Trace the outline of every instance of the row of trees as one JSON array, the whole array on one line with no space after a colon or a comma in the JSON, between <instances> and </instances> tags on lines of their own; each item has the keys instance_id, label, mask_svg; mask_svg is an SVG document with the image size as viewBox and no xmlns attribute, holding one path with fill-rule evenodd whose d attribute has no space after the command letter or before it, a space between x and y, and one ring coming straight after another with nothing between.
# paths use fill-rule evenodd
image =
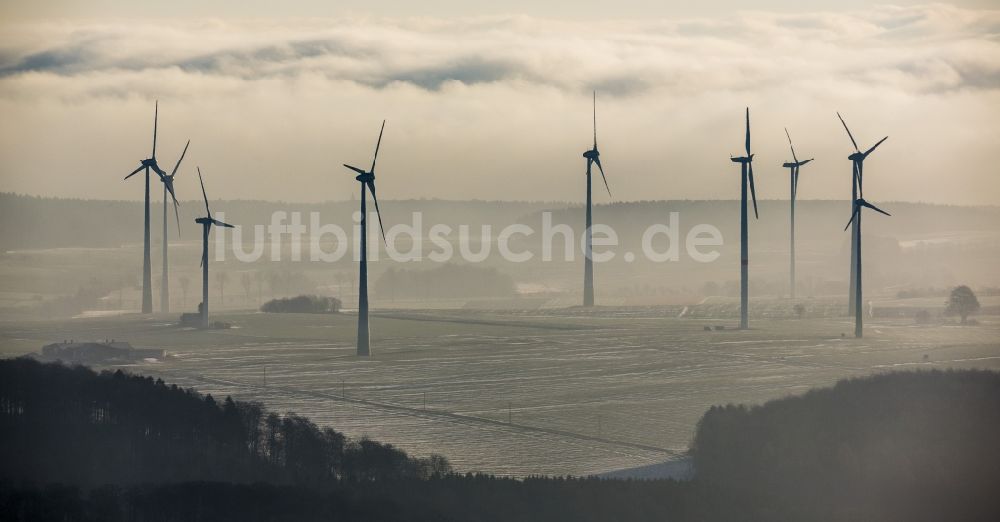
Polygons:
<instances>
[{"instance_id":1,"label":"row of trees","mask_svg":"<svg viewBox=\"0 0 1000 522\"><path fill-rule=\"evenodd\" d=\"M291 413L283 416L267 411L259 403L235 401L228 397L221 401L147 377L126 374L120 371L96 373L84 367L67 367L24 359L0 360L0 479L57 482L88 486L109 483L153 483L207 480L230 482L266 481L281 484L317 485L342 481L367 481L394 478L425 478L450 472L450 466L444 457L413 458L392 446L365 439L353 440L330 428L321 429L308 419Z\"/></svg>"},{"instance_id":2,"label":"row of trees","mask_svg":"<svg viewBox=\"0 0 1000 522\"><path fill-rule=\"evenodd\" d=\"M280 298L271 300L265 303L261 307L261 311L268 313L334 313L339 312L341 305L340 299L329 297L310 295L301 295L291 298Z\"/></svg>"}]
</instances>

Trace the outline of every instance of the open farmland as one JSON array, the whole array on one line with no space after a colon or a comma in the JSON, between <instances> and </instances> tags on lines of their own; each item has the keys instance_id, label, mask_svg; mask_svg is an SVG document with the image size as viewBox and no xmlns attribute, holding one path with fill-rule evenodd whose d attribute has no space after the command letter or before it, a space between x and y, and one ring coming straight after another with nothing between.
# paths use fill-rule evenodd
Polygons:
<instances>
[{"instance_id":1,"label":"open farmland","mask_svg":"<svg viewBox=\"0 0 1000 522\"><path fill-rule=\"evenodd\" d=\"M357 437L367 435L420 455L436 452L446 455L458 470L522 476L532 474L590 474L655 463L678 457L687 447L700 416L710 405L733 402L758 402L828 384L844 377L900 368L1000 368L1000 320L982 316L980 326L915 326L910 319L872 321L866 339L841 338L853 328L847 319L755 320L752 331L704 331L705 325L730 324L722 320L656 317L648 311L634 316L615 310L578 317L569 309L566 314L464 311L386 311L373 317L374 357L367 361L354 356L354 315L280 315L237 313L215 317L235 324L231 330L197 331L173 326L174 317L133 315L52 321L0 322L0 352L5 358L38 350L42 344L65 339L116 339L168 350L167 360L140 364L129 369L220 396L260 400L278 411L293 411Z\"/></svg>"}]
</instances>

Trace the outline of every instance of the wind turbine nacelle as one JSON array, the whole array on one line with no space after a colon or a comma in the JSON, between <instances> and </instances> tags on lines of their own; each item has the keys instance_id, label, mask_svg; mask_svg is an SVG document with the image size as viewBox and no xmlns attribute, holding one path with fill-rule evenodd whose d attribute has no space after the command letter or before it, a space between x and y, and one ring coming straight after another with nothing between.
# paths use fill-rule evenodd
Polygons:
<instances>
[{"instance_id":1,"label":"wind turbine nacelle","mask_svg":"<svg viewBox=\"0 0 1000 522\"><path fill-rule=\"evenodd\" d=\"M852 154L847 158L853 161L861 161L865 159L865 155L860 152L856 152Z\"/></svg>"},{"instance_id":2,"label":"wind turbine nacelle","mask_svg":"<svg viewBox=\"0 0 1000 522\"><path fill-rule=\"evenodd\" d=\"M588 159L590 160L594 160L598 158L600 153L596 150L589 150L583 153L583 157Z\"/></svg>"},{"instance_id":3,"label":"wind turbine nacelle","mask_svg":"<svg viewBox=\"0 0 1000 522\"><path fill-rule=\"evenodd\" d=\"M149 158L151 159L142 159L141 164L145 167L151 167L149 168L156 166L156 162L155 159Z\"/></svg>"},{"instance_id":4,"label":"wind turbine nacelle","mask_svg":"<svg viewBox=\"0 0 1000 522\"><path fill-rule=\"evenodd\" d=\"M360 174L356 176L356 180L362 183L364 183L373 182L375 178L373 173L366 173L364 174Z\"/></svg>"},{"instance_id":5,"label":"wind turbine nacelle","mask_svg":"<svg viewBox=\"0 0 1000 522\"><path fill-rule=\"evenodd\" d=\"M211 218L205 217L195 218L195 222L202 225L211 224L212 222Z\"/></svg>"},{"instance_id":6,"label":"wind turbine nacelle","mask_svg":"<svg viewBox=\"0 0 1000 522\"><path fill-rule=\"evenodd\" d=\"M750 157L731 157L731 161L735 163L747 163L751 161L752 160L752 156Z\"/></svg>"},{"instance_id":7,"label":"wind turbine nacelle","mask_svg":"<svg viewBox=\"0 0 1000 522\"><path fill-rule=\"evenodd\" d=\"M782 164L782 166L786 168L792 168L798 166L798 164L793 162L787 162Z\"/></svg>"}]
</instances>

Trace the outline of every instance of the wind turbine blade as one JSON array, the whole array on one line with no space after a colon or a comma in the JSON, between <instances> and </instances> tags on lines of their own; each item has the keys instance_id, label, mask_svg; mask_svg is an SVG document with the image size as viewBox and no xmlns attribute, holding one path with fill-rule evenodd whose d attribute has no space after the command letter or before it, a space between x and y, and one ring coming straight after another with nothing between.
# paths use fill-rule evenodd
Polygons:
<instances>
[{"instance_id":1,"label":"wind turbine blade","mask_svg":"<svg viewBox=\"0 0 1000 522\"><path fill-rule=\"evenodd\" d=\"M594 149L597 150L597 145L596 122L596 89L593 92L593 122L594 144Z\"/></svg>"},{"instance_id":2,"label":"wind turbine blade","mask_svg":"<svg viewBox=\"0 0 1000 522\"><path fill-rule=\"evenodd\" d=\"M347 164L343 164L343 166L356 172L362 175L366 173L362 170L356 167Z\"/></svg>"},{"instance_id":3,"label":"wind turbine blade","mask_svg":"<svg viewBox=\"0 0 1000 522\"><path fill-rule=\"evenodd\" d=\"M155 159L156 147L157 136L158 116L158 99L155 103L154 114L154 129L153 142L152 153L151 158Z\"/></svg>"},{"instance_id":4,"label":"wind turbine blade","mask_svg":"<svg viewBox=\"0 0 1000 522\"><path fill-rule=\"evenodd\" d=\"M749 182L753 204L754 211L755 215L755 219L759 219L758 209L757 206L755 192L754 178L753 175L752 162L748 162L749 174Z\"/></svg>"},{"instance_id":5,"label":"wind turbine blade","mask_svg":"<svg viewBox=\"0 0 1000 522\"><path fill-rule=\"evenodd\" d=\"M203 256L201 257L201 261L199 266L200 268L204 266L207 258L207 253L203 253Z\"/></svg>"},{"instance_id":6,"label":"wind turbine blade","mask_svg":"<svg viewBox=\"0 0 1000 522\"><path fill-rule=\"evenodd\" d=\"M856 171L857 175L858 183L859 198L863 200L863 161L859 161L856 165L857 167Z\"/></svg>"},{"instance_id":7,"label":"wind turbine blade","mask_svg":"<svg viewBox=\"0 0 1000 522\"><path fill-rule=\"evenodd\" d=\"M749 113L749 109L747 106L746 111L746 133L745 142L746 154L749 158L751 154L750 137L750 126Z\"/></svg>"},{"instance_id":8,"label":"wind turbine blade","mask_svg":"<svg viewBox=\"0 0 1000 522\"><path fill-rule=\"evenodd\" d=\"M212 218L212 223L215 225L224 227L229 228L235 228L233 225L229 224L213 219Z\"/></svg>"},{"instance_id":9,"label":"wind turbine blade","mask_svg":"<svg viewBox=\"0 0 1000 522\"><path fill-rule=\"evenodd\" d=\"M370 180L367 184L371 193L374 204L375 204L377 216L378 217L380 230L385 244L387 247L387 241L385 235L380 213L379 206L376 194L374 182Z\"/></svg>"},{"instance_id":10,"label":"wind turbine blade","mask_svg":"<svg viewBox=\"0 0 1000 522\"><path fill-rule=\"evenodd\" d=\"M858 146L845 122L839 112L837 112L838 118L839 118L848 134L851 141L855 148L856 152L859 152Z\"/></svg>"},{"instance_id":11,"label":"wind turbine blade","mask_svg":"<svg viewBox=\"0 0 1000 522\"><path fill-rule=\"evenodd\" d=\"M865 152L862 154L866 157L888 138L888 136L886 136L879 141L869 149Z\"/></svg>"},{"instance_id":12,"label":"wind turbine blade","mask_svg":"<svg viewBox=\"0 0 1000 522\"><path fill-rule=\"evenodd\" d=\"M793 157L793 159L795 163L799 163L796 156L789 133L786 127L785 129L786 135L788 139Z\"/></svg>"},{"instance_id":13,"label":"wind turbine blade","mask_svg":"<svg viewBox=\"0 0 1000 522\"><path fill-rule=\"evenodd\" d=\"M177 223L177 232L179 238L180 236L180 228L179 213L179 209L178 211L179 204L176 199L177 198L173 198L173 204L175 212L175 216Z\"/></svg>"},{"instance_id":14,"label":"wind turbine blade","mask_svg":"<svg viewBox=\"0 0 1000 522\"><path fill-rule=\"evenodd\" d=\"M154 162L151 166L152 170L160 177L161 181L166 177L166 172L159 168L158 164Z\"/></svg>"},{"instance_id":15,"label":"wind turbine blade","mask_svg":"<svg viewBox=\"0 0 1000 522\"><path fill-rule=\"evenodd\" d=\"M860 208L857 204L855 204L855 208L850 219L844 229L845 232L849 227L850 227L853 222L855 217L858 213Z\"/></svg>"},{"instance_id":16,"label":"wind turbine blade","mask_svg":"<svg viewBox=\"0 0 1000 522\"><path fill-rule=\"evenodd\" d=\"M607 182L599 157L595 157L594 160L600 171L605 185L610 197L613 197Z\"/></svg>"},{"instance_id":17,"label":"wind turbine blade","mask_svg":"<svg viewBox=\"0 0 1000 522\"><path fill-rule=\"evenodd\" d=\"M858 162L853 160L852 165L852 183L857 184L860 190L860 186L858 172Z\"/></svg>"},{"instance_id":18,"label":"wind turbine blade","mask_svg":"<svg viewBox=\"0 0 1000 522\"><path fill-rule=\"evenodd\" d=\"M804 160L798 163L799 166L804 165L814 160L814 158L809 158L811 159Z\"/></svg>"},{"instance_id":19,"label":"wind turbine blade","mask_svg":"<svg viewBox=\"0 0 1000 522\"><path fill-rule=\"evenodd\" d=\"M863 201L859 201L859 204L865 207L869 208L887 216L891 216L892 215L888 213L871 204L866 201L862 200Z\"/></svg>"},{"instance_id":20,"label":"wind turbine blade","mask_svg":"<svg viewBox=\"0 0 1000 522\"><path fill-rule=\"evenodd\" d=\"M173 170L171 173L171 179L175 175L178 170L181 163L185 156L187 151L190 144L190 140L188 140L182 152L182 154L177 161Z\"/></svg>"},{"instance_id":21,"label":"wind turbine blade","mask_svg":"<svg viewBox=\"0 0 1000 522\"><path fill-rule=\"evenodd\" d=\"M385 120L383 120L375 152L373 159L371 168L369 172L374 172L375 165L380 146L380 144L385 124Z\"/></svg>"},{"instance_id":22,"label":"wind turbine blade","mask_svg":"<svg viewBox=\"0 0 1000 522\"><path fill-rule=\"evenodd\" d=\"M196 167L199 175L199 179L204 200L207 214L208 217L211 218L211 215L207 199L207 195L205 191L202 175L200 171L200 167Z\"/></svg>"},{"instance_id":23,"label":"wind turbine blade","mask_svg":"<svg viewBox=\"0 0 1000 522\"><path fill-rule=\"evenodd\" d=\"M162 180L167 191L171 196L176 206L177 201L174 190L172 178L168 177L162 178Z\"/></svg>"},{"instance_id":24,"label":"wind turbine blade","mask_svg":"<svg viewBox=\"0 0 1000 522\"><path fill-rule=\"evenodd\" d=\"M126 180L144 169L144 165L140 165L139 167L126 176L125 175L124 180Z\"/></svg>"}]
</instances>

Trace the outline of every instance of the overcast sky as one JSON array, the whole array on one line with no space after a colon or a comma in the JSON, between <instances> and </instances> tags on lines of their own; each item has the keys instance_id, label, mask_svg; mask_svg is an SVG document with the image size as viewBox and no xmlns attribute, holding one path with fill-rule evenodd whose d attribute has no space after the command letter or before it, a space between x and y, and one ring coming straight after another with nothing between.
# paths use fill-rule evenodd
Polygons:
<instances>
[{"instance_id":1,"label":"overcast sky","mask_svg":"<svg viewBox=\"0 0 1000 522\"><path fill-rule=\"evenodd\" d=\"M154 99L160 99L159 163L172 166L187 138L193 143L176 182L181 199L197 197L195 165L201 165L216 197L305 201L349 198L358 185L340 163L368 166L382 118L388 120L377 172L380 199L413 198L582 200L584 152L592 143L590 90L598 90L598 140L615 200L739 197L738 167L727 158L742 151L744 106L750 106L758 192L763 198L788 198L788 172L779 165L791 158L783 127L788 126L800 157L818 158L801 170L800 198L846 198L850 191L850 143L834 112L842 112L863 149L887 134L891 137L866 161L865 196L874 201L901 200L967 204L1000 204L1000 173L992 161L1000 149L1000 10L989 10L987 2L867 7L858 1L809 3L766 0L747 10L744 2L718 1L677 8L662 2L468 2L331 2L193 1L142 3L120 0L6 2L0 11L0 190L69 197L139 199L143 193L138 180L120 181L150 150Z\"/></svg>"}]
</instances>

